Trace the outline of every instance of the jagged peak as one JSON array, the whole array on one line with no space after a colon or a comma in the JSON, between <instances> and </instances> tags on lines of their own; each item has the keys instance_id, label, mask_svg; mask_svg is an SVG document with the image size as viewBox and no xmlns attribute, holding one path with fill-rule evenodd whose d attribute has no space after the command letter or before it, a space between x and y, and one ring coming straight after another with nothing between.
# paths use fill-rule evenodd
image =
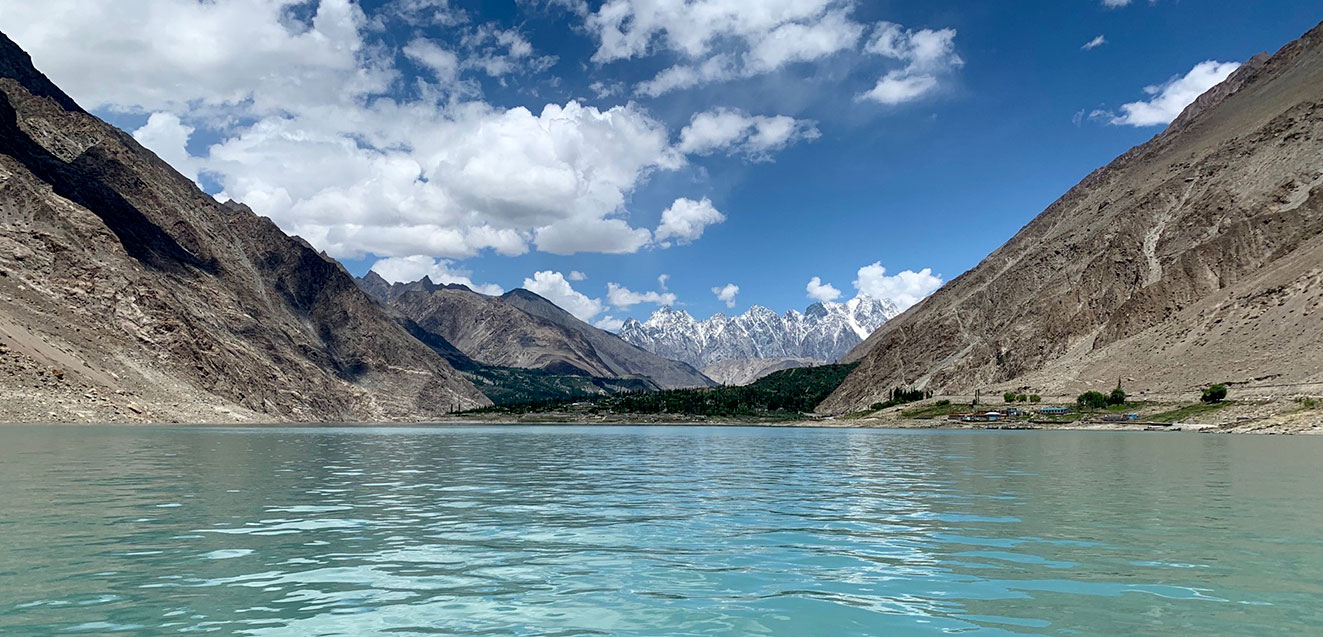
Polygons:
<instances>
[{"instance_id":1,"label":"jagged peak","mask_svg":"<svg viewBox=\"0 0 1323 637\"><path fill-rule=\"evenodd\" d=\"M828 308L824 302L817 302L808 306L803 313L803 316L819 318L828 315Z\"/></svg>"}]
</instances>

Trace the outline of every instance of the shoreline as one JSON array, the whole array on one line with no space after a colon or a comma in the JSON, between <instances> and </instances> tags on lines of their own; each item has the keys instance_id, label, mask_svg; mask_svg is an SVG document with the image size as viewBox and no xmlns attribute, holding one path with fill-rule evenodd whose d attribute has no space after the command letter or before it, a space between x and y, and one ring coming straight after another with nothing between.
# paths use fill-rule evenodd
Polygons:
<instances>
[{"instance_id":1,"label":"shoreline","mask_svg":"<svg viewBox=\"0 0 1323 637\"><path fill-rule=\"evenodd\" d=\"M398 428L421 427L431 428L488 427L721 427L881 430L904 431L970 431L1024 432L1029 431L1235 434L1244 435L1323 435L1323 425L1306 428L1285 428L1270 424L1256 427L1242 423L1233 426L1190 423L1173 423L1169 425L1150 423L1075 422L1048 425L1036 424L984 425L967 423L937 422L911 419L887 421L882 419L826 419L768 420L708 419L698 420L668 419L568 419L545 416L520 419L504 418L463 418L416 421L337 422L258 422L246 421L222 422L0 422L0 427L43 426L74 427L93 426L218 428L223 427L266 428Z\"/></svg>"}]
</instances>

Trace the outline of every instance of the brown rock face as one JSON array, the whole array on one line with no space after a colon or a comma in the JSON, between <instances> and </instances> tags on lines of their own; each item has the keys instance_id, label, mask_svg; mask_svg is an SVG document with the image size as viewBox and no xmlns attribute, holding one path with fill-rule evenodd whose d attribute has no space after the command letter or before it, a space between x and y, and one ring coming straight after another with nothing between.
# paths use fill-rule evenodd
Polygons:
<instances>
[{"instance_id":1,"label":"brown rock face","mask_svg":"<svg viewBox=\"0 0 1323 637\"><path fill-rule=\"evenodd\" d=\"M341 267L240 204L219 204L127 135L88 114L32 67L29 57L0 34L0 326L0 393L0 420L100 420L205 421L242 419L331 421L421 419L489 401L434 352L405 332L359 289ZM23 370L62 368L67 389L52 390Z\"/></svg>"},{"instance_id":2,"label":"brown rock face","mask_svg":"<svg viewBox=\"0 0 1323 637\"><path fill-rule=\"evenodd\" d=\"M1209 382L1229 382L1241 395L1323 392L1323 29L1320 25L1270 58L1258 56L1195 102L1164 132L1093 173L978 265L873 334L844 360L862 364L819 409L830 412L850 411L878 400L891 386L909 384L954 394L1020 388L1062 394L1113 386L1120 377L1132 393L1184 395Z\"/></svg>"},{"instance_id":3,"label":"brown rock face","mask_svg":"<svg viewBox=\"0 0 1323 637\"><path fill-rule=\"evenodd\" d=\"M657 356L627 343L614 335L588 325L536 294L521 289L496 297L479 294L461 285L437 285L426 279L411 283L388 284L373 272L359 280L359 285L376 299L432 334L440 336L478 363L496 366L543 370L559 374L612 379L643 378L665 388L708 386L714 384L693 367Z\"/></svg>"}]
</instances>

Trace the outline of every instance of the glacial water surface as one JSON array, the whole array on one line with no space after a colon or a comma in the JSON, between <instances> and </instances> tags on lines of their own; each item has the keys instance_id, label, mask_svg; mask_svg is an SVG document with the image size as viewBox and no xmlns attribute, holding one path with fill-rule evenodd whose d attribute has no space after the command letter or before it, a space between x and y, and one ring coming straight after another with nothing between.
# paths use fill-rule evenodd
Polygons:
<instances>
[{"instance_id":1,"label":"glacial water surface","mask_svg":"<svg viewBox=\"0 0 1323 637\"><path fill-rule=\"evenodd\" d=\"M800 429L639 427L248 428L0 426L0 634L486 635L877 635L950 633L1079 635L1318 634L1323 628L1323 438L1067 432L906 432Z\"/></svg>"}]
</instances>

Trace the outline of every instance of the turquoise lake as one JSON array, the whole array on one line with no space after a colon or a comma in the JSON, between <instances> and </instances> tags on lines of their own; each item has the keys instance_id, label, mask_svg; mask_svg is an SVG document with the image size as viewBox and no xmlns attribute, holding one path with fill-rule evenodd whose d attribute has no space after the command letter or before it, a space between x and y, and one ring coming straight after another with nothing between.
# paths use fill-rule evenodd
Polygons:
<instances>
[{"instance_id":1,"label":"turquoise lake","mask_svg":"<svg viewBox=\"0 0 1323 637\"><path fill-rule=\"evenodd\" d=\"M338 428L0 426L0 634L446 635L832 635L961 634L1296 635L1323 631L1323 437L1247 437L1167 433L897 431L710 427L462 427Z\"/></svg>"}]
</instances>

